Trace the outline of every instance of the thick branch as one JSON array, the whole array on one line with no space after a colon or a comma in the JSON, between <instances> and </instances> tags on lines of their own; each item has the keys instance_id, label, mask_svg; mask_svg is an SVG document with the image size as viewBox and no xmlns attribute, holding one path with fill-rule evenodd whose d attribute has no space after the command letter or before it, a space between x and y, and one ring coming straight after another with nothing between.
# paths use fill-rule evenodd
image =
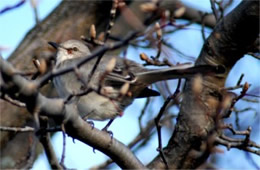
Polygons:
<instances>
[{"instance_id":1,"label":"thick branch","mask_svg":"<svg viewBox=\"0 0 260 170\"><path fill-rule=\"evenodd\" d=\"M113 138L111 139L110 135L103 131L94 128L82 119L79 115L74 105L64 105L63 99L50 99L45 97L38 92L36 83L33 81L29 81L19 75L15 74L15 69L6 61L0 58L1 72L3 79L5 83L1 87L2 92L9 94L11 96L15 93L17 93L16 98L22 102L26 103L27 109L33 114L36 107L41 115L45 115L54 118L58 122L64 123L66 132L68 135L85 143L103 152L107 155L111 157L121 168L138 169L145 168L142 164L126 146L120 142Z\"/></svg>"},{"instance_id":2,"label":"thick branch","mask_svg":"<svg viewBox=\"0 0 260 170\"><path fill-rule=\"evenodd\" d=\"M175 130L167 146L163 149L170 168L181 168L186 169L195 168L202 164L208 157L210 153L210 148L201 147L207 145L208 137L211 135L215 128L215 120L218 104L220 101L222 95L218 89L223 88L228 72L225 75L219 76L203 76L203 92L197 96L192 93L192 80L188 80L184 92L184 97L181 105L181 109ZM259 31L259 1L244 1L239 5L233 11L219 22L211 35L207 40L196 63L197 64L223 64L227 69L229 71L233 66L247 51L257 38ZM150 164L149 168L165 169L165 166L158 155Z\"/></svg>"},{"instance_id":3,"label":"thick branch","mask_svg":"<svg viewBox=\"0 0 260 170\"><path fill-rule=\"evenodd\" d=\"M98 32L104 31L109 21L109 17L108 17L112 3L111 1L99 1L86 0L82 1L64 1L45 19L29 31L17 48L8 59L14 66L14 67L23 71L24 72L32 72L36 69L32 61L32 57L43 58L51 56L54 52L49 47L47 42L49 41L62 42L69 39L79 39L81 35L88 35L90 25L93 24L96 26ZM0 168L17 168L21 167L15 165L23 165L22 160L25 164L26 161L29 144L20 138L16 140L16 136L23 136L23 139L31 138L29 133L23 133L1 132L0 137L1 161L7 158L12 163L3 164L3 162L0 163ZM30 115L26 109L16 107L0 99L0 118L0 126L17 127L22 127L30 125L33 126L33 122L31 114ZM47 85L40 90L45 96L56 96L55 91L51 85ZM17 144L20 148L19 151L15 150ZM14 147L6 147L12 145ZM20 158L26 158L23 160Z\"/></svg>"}]
</instances>

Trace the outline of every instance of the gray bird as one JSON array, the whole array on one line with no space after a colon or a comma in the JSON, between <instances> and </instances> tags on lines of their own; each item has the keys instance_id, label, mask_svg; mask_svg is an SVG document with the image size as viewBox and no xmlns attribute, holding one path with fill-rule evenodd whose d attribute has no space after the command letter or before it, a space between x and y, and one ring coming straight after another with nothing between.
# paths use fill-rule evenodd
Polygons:
<instances>
[{"instance_id":1,"label":"gray bird","mask_svg":"<svg viewBox=\"0 0 260 170\"><path fill-rule=\"evenodd\" d=\"M163 80L183 78L187 78L199 73L204 74L220 72L218 67L206 66L197 66L193 67L188 64L170 68L158 69L148 69L133 61L113 56L104 55L97 67L91 79L89 81L89 76L94 65L95 65L97 58L91 60L83 65L75 72L71 72L55 77L53 81L59 96L65 98L72 94L76 94L89 89L93 89L84 95L75 97L70 101L75 103L80 116L86 119L101 120L113 119L123 113L124 109L132 103L135 98L142 97L157 96L159 93L148 88L150 84ZM62 68L74 65L83 57L87 57L91 53L87 46L83 42L76 40L69 40L60 44L52 42L48 43L58 50L57 51L55 70L56 69Z\"/></svg>"}]
</instances>

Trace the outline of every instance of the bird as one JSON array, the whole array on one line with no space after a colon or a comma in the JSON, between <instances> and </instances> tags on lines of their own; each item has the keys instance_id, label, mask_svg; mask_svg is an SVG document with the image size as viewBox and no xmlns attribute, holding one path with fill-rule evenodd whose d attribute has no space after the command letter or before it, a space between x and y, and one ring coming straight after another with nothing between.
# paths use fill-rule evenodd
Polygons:
<instances>
[{"instance_id":1,"label":"bird","mask_svg":"<svg viewBox=\"0 0 260 170\"><path fill-rule=\"evenodd\" d=\"M164 80L185 78L189 78L197 74L222 73L218 66L207 66L209 65L194 66L190 64L186 64L174 67L155 69L149 69L134 61L127 59L111 55L103 55L95 71L91 73L94 66L98 59L97 57L87 62L76 69L68 73L54 77L53 82L58 94L61 98L66 98L69 96L74 95L73 99L69 101L74 103L81 117L87 120L89 119L102 121L107 120L114 120L116 117L121 116L126 107L130 105L135 98L158 96L158 92L149 88L150 85L156 82ZM60 44L53 42L49 42L50 45L56 49L56 63L53 69L58 69L65 68L76 65L83 57L87 57L91 53L87 45L83 41L71 39ZM75 95L84 92L83 95Z\"/></svg>"}]
</instances>

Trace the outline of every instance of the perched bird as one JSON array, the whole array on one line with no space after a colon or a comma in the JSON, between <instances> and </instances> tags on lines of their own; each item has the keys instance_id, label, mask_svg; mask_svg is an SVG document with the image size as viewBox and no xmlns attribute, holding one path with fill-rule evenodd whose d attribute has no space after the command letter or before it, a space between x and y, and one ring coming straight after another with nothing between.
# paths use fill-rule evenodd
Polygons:
<instances>
[{"instance_id":1,"label":"perched bird","mask_svg":"<svg viewBox=\"0 0 260 170\"><path fill-rule=\"evenodd\" d=\"M204 74L220 72L218 67L208 66L192 66L188 64L169 68L159 69L148 69L133 61L114 56L104 55L98 65L91 78L91 72L98 58L97 57L79 67L76 71L67 73L60 76L55 77L53 81L56 89L60 97L66 98L72 94L77 94L89 90L84 95L76 96L70 102L74 102L81 117L89 119L98 120L114 119L116 117L122 114L125 108L131 104L135 98L142 97L157 96L159 93L147 87L151 84L163 80L183 78L187 78L199 73ZM52 42L48 43L57 49L55 69L64 68L71 66L75 66L83 57L87 57L91 53L87 46L82 42L77 40L69 40L60 44Z\"/></svg>"}]
</instances>

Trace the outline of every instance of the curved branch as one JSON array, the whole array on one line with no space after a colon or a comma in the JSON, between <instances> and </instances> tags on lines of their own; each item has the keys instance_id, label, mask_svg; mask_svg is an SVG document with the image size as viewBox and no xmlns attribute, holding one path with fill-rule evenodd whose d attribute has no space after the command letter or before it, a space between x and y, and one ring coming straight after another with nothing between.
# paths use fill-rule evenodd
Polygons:
<instances>
[{"instance_id":1,"label":"curved branch","mask_svg":"<svg viewBox=\"0 0 260 170\"><path fill-rule=\"evenodd\" d=\"M26 103L27 108L32 114L36 106L39 110L39 114L51 117L56 121L64 124L66 133L73 138L77 139L103 152L107 155L111 157L121 168L136 169L144 169L144 166L125 145L113 138L111 140L111 136L105 132L94 128L82 119L73 105L69 104L65 105L62 99L51 99L47 98L38 92L36 82L27 80L20 75L14 74L16 71L10 64L1 57L0 59L1 71L2 77L5 83L2 84L1 91L10 95L11 96L16 93L17 94L15 97L22 102Z\"/></svg>"}]
</instances>

